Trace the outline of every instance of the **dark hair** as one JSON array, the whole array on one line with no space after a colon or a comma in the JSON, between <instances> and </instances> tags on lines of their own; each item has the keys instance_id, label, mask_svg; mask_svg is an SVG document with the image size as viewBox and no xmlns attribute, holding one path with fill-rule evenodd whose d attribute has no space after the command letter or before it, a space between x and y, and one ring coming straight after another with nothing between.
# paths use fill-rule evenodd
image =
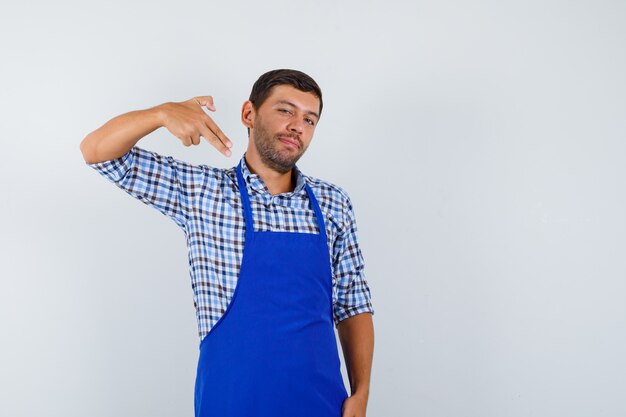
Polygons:
<instances>
[{"instance_id":1,"label":"dark hair","mask_svg":"<svg viewBox=\"0 0 626 417\"><path fill-rule=\"evenodd\" d=\"M321 89L315 81L309 76L301 71L289 69L278 69L267 72L259 77L253 86L249 99L257 110L268 97L271 93L272 87L280 85L289 85L303 92L310 92L319 98L319 115L321 116L323 105Z\"/></svg>"}]
</instances>

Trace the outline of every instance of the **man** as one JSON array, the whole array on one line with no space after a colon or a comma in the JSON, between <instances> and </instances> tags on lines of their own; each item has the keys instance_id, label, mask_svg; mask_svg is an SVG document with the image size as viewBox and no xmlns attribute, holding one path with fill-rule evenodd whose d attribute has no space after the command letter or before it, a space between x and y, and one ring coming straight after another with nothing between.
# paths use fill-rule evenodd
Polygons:
<instances>
[{"instance_id":1,"label":"man","mask_svg":"<svg viewBox=\"0 0 626 417\"><path fill-rule=\"evenodd\" d=\"M244 417L262 416L273 417L365 417L368 398L374 338L370 292L363 274L363 261L356 238L356 225L350 199L340 187L303 174L295 165L310 144L323 107L321 89L311 77L296 70L274 70L262 75L254 84L249 100L244 102L240 117L249 134L248 148L236 167L221 170L204 165L194 165L139 148L134 144L163 125L186 146L198 145L202 137L227 157L233 144L203 109L216 110L211 96L203 96L176 103L171 102L117 116L87 136L80 145L86 162L126 192L170 217L186 233L191 277L201 342L195 389L195 416ZM337 326L352 391L348 398L341 376L333 323Z\"/></svg>"}]
</instances>

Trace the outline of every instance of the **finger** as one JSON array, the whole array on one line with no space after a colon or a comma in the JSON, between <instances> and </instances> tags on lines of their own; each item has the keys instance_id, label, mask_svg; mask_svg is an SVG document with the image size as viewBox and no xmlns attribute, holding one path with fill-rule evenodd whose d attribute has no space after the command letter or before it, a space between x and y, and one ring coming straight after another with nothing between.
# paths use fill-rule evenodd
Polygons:
<instances>
[{"instance_id":1,"label":"finger","mask_svg":"<svg viewBox=\"0 0 626 417\"><path fill-rule=\"evenodd\" d=\"M207 107L209 110L214 111L216 110L212 96L199 96L194 98L195 100L199 105Z\"/></svg>"},{"instance_id":2,"label":"finger","mask_svg":"<svg viewBox=\"0 0 626 417\"><path fill-rule=\"evenodd\" d=\"M230 149L224 145L224 143L220 140L218 136L214 134L211 130L206 127L201 129L201 135L214 147L223 154L227 156L231 155Z\"/></svg>"},{"instance_id":3,"label":"finger","mask_svg":"<svg viewBox=\"0 0 626 417\"><path fill-rule=\"evenodd\" d=\"M181 136L183 137L179 137L179 138L185 147L189 147L191 143L191 137L189 136Z\"/></svg>"},{"instance_id":4,"label":"finger","mask_svg":"<svg viewBox=\"0 0 626 417\"><path fill-rule=\"evenodd\" d=\"M227 148L232 148L233 145L231 140L225 135L213 120L209 117L207 117L206 120L206 124L207 126L218 138Z\"/></svg>"}]
</instances>

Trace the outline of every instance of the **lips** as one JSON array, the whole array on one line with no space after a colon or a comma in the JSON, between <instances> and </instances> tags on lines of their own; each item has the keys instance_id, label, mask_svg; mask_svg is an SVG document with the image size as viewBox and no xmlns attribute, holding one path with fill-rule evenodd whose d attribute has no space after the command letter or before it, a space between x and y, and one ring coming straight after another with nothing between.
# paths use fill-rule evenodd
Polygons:
<instances>
[{"instance_id":1,"label":"lips","mask_svg":"<svg viewBox=\"0 0 626 417\"><path fill-rule=\"evenodd\" d=\"M300 148L300 143L298 139L290 137L283 136L279 136L278 139L279 140L289 146L298 149Z\"/></svg>"}]
</instances>

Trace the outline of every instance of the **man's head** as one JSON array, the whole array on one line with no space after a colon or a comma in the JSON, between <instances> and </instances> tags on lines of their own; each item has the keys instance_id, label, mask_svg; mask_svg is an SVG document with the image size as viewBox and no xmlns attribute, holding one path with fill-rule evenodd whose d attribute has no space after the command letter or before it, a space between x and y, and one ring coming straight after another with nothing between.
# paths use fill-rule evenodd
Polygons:
<instances>
[{"instance_id":1,"label":"man's head","mask_svg":"<svg viewBox=\"0 0 626 417\"><path fill-rule=\"evenodd\" d=\"M321 89L315 81L308 75L300 71L289 69L278 69L267 72L259 77L259 78L253 85L249 100L257 109L262 105L271 93L273 87L280 85L289 85L303 92L309 92L316 96L319 100L319 109L318 114L321 116L323 105Z\"/></svg>"},{"instance_id":2,"label":"man's head","mask_svg":"<svg viewBox=\"0 0 626 417\"><path fill-rule=\"evenodd\" d=\"M253 158L258 156L263 163L274 170L283 173L289 172L308 147L312 137L323 107L321 90L313 79L300 71L284 69L270 71L264 74L255 82L250 95L250 99L245 102L242 109L242 122L248 129L250 140L248 148L249 156Z\"/></svg>"}]
</instances>

